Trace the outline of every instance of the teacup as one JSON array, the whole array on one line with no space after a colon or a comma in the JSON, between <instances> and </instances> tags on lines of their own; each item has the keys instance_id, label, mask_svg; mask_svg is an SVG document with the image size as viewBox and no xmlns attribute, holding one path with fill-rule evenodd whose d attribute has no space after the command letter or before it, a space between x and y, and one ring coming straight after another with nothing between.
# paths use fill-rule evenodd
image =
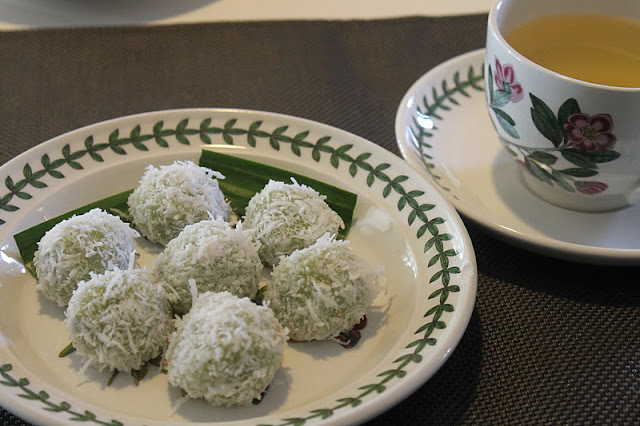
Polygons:
<instances>
[{"instance_id":1,"label":"teacup","mask_svg":"<svg viewBox=\"0 0 640 426\"><path fill-rule=\"evenodd\" d=\"M569 209L583 211L608 211L640 203L640 84L632 87L621 87L590 82L564 75L537 64L514 49L505 39L515 28L529 21L549 15L586 13L620 17L640 22L640 2L621 0L566 0L555 2L535 0L500 0L490 11L488 23L485 66L485 89L490 117L503 146L522 168L525 183L534 194L551 203ZM638 33L629 35L631 43L640 44ZM585 27L584 32L599 32L600 28ZM640 66L635 72L640 76Z\"/></svg>"}]
</instances>

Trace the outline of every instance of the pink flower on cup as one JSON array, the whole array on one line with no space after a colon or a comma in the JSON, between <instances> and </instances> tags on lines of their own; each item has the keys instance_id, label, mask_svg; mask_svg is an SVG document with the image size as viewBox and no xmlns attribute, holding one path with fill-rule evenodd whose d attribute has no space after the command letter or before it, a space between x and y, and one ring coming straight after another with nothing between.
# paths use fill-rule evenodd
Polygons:
<instances>
[{"instance_id":1,"label":"pink flower on cup","mask_svg":"<svg viewBox=\"0 0 640 426\"><path fill-rule=\"evenodd\" d=\"M602 182L592 181L579 181L574 185L579 192L590 195L596 194L605 191L608 187L608 185Z\"/></svg>"},{"instance_id":2,"label":"pink flower on cup","mask_svg":"<svg viewBox=\"0 0 640 426\"><path fill-rule=\"evenodd\" d=\"M564 124L564 128L572 145L577 149L589 152L612 149L616 142L616 136L611 133L613 126L613 122L610 114L597 114L592 116L582 113L574 113L569 116L566 123Z\"/></svg>"},{"instance_id":3,"label":"pink flower on cup","mask_svg":"<svg viewBox=\"0 0 640 426\"><path fill-rule=\"evenodd\" d=\"M495 61L495 69L494 79L495 83L500 90L504 89L506 84L511 92L510 99L511 102L517 102L523 99L524 93L522 86L516 79L515 72L512 65L508 64L503 67L496 56Z\"/></svg>"}]
</instances>

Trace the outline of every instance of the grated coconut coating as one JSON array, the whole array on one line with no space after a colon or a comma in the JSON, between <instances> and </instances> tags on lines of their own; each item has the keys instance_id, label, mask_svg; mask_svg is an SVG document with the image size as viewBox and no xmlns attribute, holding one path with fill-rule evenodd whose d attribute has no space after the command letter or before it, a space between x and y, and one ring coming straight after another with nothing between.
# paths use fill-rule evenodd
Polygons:
<instances>
[{"instance_id":1,"label":"grated coconut coating","mask_svg":"<svg viewBox=\"0 0 640 426\"><path fill-rule=\"evenodd\" d=\"M234 228L219 218L189 225L174 239L169 242L154 262L154 272L159 281L173 288L179 297L172 305L175 313L184 314L190 309L192 302L190 279L194 279L198 293L228 291L235 296L252 298L256 295L263 265L258 255L259 242L253 236L251 232L243 229L241 222Z\"/></svg>"},{"instance_id":2,"label":"grated coconut coating","mask_svg":"<svg viewBox=\"0 0 640 426\"><path fill-rule=\"evenodd\" d=\"M339 215L329 207L325 201L326 197L306 185L301 185L296 182L290 184L271 180L264 188L249 201L244 218L245 226L254 230L262 245L259 252L262 259L267 264L275 266L279 261L280 256L287 255L298 249L307 247L315 243L317 239L327 232L334 234L345 225Z\"/></svg>"},{"instance_id":3,"label":"grated coconut coating","mask_svg":"<svg viewBox=\"0 0 640 426\"><path fill-rule=\"evenodd\" d=\"M134 225L145 237L154 242L165 245L179 234L186 225L195 223L207 219L211 216L227 219L229 212L229 207L220 189L216 179L224 179L223 175L218 172L199 166L190 161L177 161L170 165L161 166L157 168L152 165L148 166L138 185L129 197L128 204Z\"/></svg>"},{"instance_id":4,"label":"grated coconut coating","mask_svg":"<svg viewBox=\"0 0 640 426\"><path fill-rule=\"evenodd\" d=\"M256 305L247 298L239 298L227 292L216 293L208 292L198 296L190 312L181 319L176 320L176 330L172 336L166 356L168 364L168 379L171 384L184 390L189 398L204 398L214 406L226 406L250 404L254 398L258 398L270 383L281 365L288 332L282 327L268 307Z\"/></svg>"},{"instance_id":5,"label":"grated coconut coating","mask_svg":"<svg viewBox=\"0 0 640 426\"><path fill-rule=\"evenodd\" d=\"M135 249L134 239L140 235L120 219L99 209L94 209L86 213L61 221L46 233L38 243L38 249L33 257L38 281L36 287L42 294L62 307L66 307L79 281L90 279L90 272L100 273L117 268L127 269L130 255Z\"/></svg>"},{"instance_id":6,"label":"grated coconut coating","mask_svg":"<svg viewBox=\"0 0 640 426\"><path fill-rule=\"evenodd\" d=\"M66 312L66 324L74 347L85 362L85 366L91 365L101 370L105 369L126 372L139 369L146 362L159 356L166 348L174 325L169 304L162 286L156 284L150 271L146 269L134 269L124 270L116 269L101 275L93 274L90 280L81 282L73 294Z\"/></svg>"},{"instance_id":7,"label":"grated coconut coating","mask_svg":"<svg viewBox=\"0 0 640 426\"><path fill-rule=\"evenodd\" d=\"M290 338L298 341L319 340L331 338L342 332L351 330L361 319L377 294L379 272L368 265L348 248L348 241L337 241L333 235L325 234L312 246L296 251L289 256L282 258L280 263L274 269L264 299L269 305L282 325L288 328Z\"/></svg>"}]
</instances>

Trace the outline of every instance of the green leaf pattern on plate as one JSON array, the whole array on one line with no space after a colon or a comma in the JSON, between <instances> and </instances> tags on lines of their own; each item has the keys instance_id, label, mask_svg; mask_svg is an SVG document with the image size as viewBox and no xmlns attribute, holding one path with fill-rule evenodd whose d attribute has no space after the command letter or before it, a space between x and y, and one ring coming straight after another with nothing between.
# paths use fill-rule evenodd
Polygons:
<instances>
[{"instance_id":1,"label":"green leaf pattern on plate","mask_svg":"<svg viewBox=\"0 0 640 426\"><path fill-rule=\"evenodd\" d=\"M353 145L348 144L333 148L330 136L323 136L314 141L309 139L309 130L292 135L287 134L288 126L282 125L271 132L261 129L262 121L255 121L247 128L236 127L237 119L230 119L221 127L212 126L212 119L205 119L194 127L189 127L189 119L184 119L173 129L164 127L163 121L159 121L152 127L152 133L144 134L139 124L129 131L112 130L106 142L96 143L93 136L86 137L82 149L73 152L68 144L63 147L58 158L52 161L48 154L42 155L40 167L36 171L27 163L23 169L23 176L16 179L7 176L5 183L8 192L0 198L0 209L7 213L15 212L20 208L12 202L15 197L26 200L31 198L30 190L47 187L40 179L46 175L62 180L65 176L62 171L65 165L78 170L85 169L80 160L105 161L101 153L109 150L119 155L127 155L127 149L148 150L147 143L155 143L162 148L168 148L172 137L180 144L191 144L196 137L201 143L210 144L216 136L231 145L241 136L250 147L255 147L261 138L277 151L288 147L294 155L300 156L303 150L310 150L312 159L318 163L323 156L328 156L331 165L336 169L344 165L352 178L363 174L367 186L372 187L378 182L382 183L382 194L385 199L395 193L398 197L397 209L406 213L407 223L417 229L415 238L424 240L424 253L430 256L429 267L437 266L427 285L438 283L440 287L430 292L429 299L437 299L438 303L424 314L424 322L415 332L416 338L406 345L406 352L393 361L394 367L378 374L379 381L359 387L356 395L338 399L333 406L313 410L303 417L281 419L281 425L302 425L313 419L328 419L339 409L359 406L368 395L384 392L391 381L401 379L407 375L407 367L423 361L422 351L438 343L433 331L446 328L445 316L454 311L454 306L448 302L450 294L461 291L458 285L450 285L451 276L461 272L460 267L451 264L458 254L446 245L454 236L441 232L439 228L445 219L427 215L435 206L424 200L424 191L405 189L408 177L389 173L390 163L371 164L371 153L351 154ZM20 389L18 396L40 402L45 410L66 413L72 421L89 421L95 424L117 426L123 424L114 420L107 422L98 419L93 413L76 411L67 402L53 403L45 391L33 391L27 378L17 380L11 376L12 364L5 364L0 367L2 378L1 385ZM467 89L482 90L482 76L475 75L473 68L469 68L468 80L460 81L458 73L454 77L454 88L448 89L443 81L443 94L438 96L434 88L434 103L424 101L425 113L439 119L438 110L450 108L444 102L457 103L454 95L461 94L468 97ZM419 126L416 135L422 141L431 136ZM421 142L421 148L430 148L426 142Z\"/></svg>"},{"instance_id":2,"label":"green leaf pattern on plate","mask_svg":"<svg viewBox=\"0 0 640 426\"><path fill-rule=\"evenodd\" d=\"M459 95L467 98L471 97L470 90L483 91L484 67L479 64L480 73L471 65L467 70L465 79L461 79L460 70L454 73L450 82L442 80L440 88L432 87L430 99L425 93L422 100L422 105L418 105L412 119L414 125L411 129L414 140L414 144L418 152L420 160L425 167L426 171L437 185L445 191L451 190L440 182L441 178L435 170L435 165L429 151L433 147L428 141L437 129L436 120L444 120L441 111L448 111L454 106L461 105L457 99Z\"/></svg>"},{"instance_id":3,"label":"green leaf pattern on plate","mask_svg":"<svg viewBox=\"0 0 640 426\"><path fill-rule=\"evenodd\" d=\"M70 416L68 419L79 422L92 422L96 424L108 426L123 426L123 423L115 420L108 422L99 420L94 413L86 410L83 412L74 411L69 403L65 402L55 403L51 401L48 393L44 391L35 392L29 388L30 384L29 380L26 378L15 379L10 373L13 367L9 364L0 365L0 374L3 380L0 380L0 384L10 387L14 387L19 389L23 392L17 395L28 400L38 401L43 404L45 410L58 413L64 412Z\"/></svg>"}]
</instances>

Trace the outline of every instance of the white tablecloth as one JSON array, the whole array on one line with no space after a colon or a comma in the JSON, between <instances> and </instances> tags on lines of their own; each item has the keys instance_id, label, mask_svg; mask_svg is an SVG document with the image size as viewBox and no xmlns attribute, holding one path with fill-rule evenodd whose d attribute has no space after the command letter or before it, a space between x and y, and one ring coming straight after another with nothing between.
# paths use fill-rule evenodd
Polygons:
<instances>
[{"instance_id":1,"label":"white tablecloth","mask_svg":"<svg viewBox=\"0 0 640 426\"><path fill-rule=\"evenodd\" d=\"M457 15L487 12L495 0L321 0L317 1L309 0L0 0L0 30L81 26L138 25L152 25L224 21L308 19L372 19L408 16L428 16Z\"/></svg>"}]
</instances>

